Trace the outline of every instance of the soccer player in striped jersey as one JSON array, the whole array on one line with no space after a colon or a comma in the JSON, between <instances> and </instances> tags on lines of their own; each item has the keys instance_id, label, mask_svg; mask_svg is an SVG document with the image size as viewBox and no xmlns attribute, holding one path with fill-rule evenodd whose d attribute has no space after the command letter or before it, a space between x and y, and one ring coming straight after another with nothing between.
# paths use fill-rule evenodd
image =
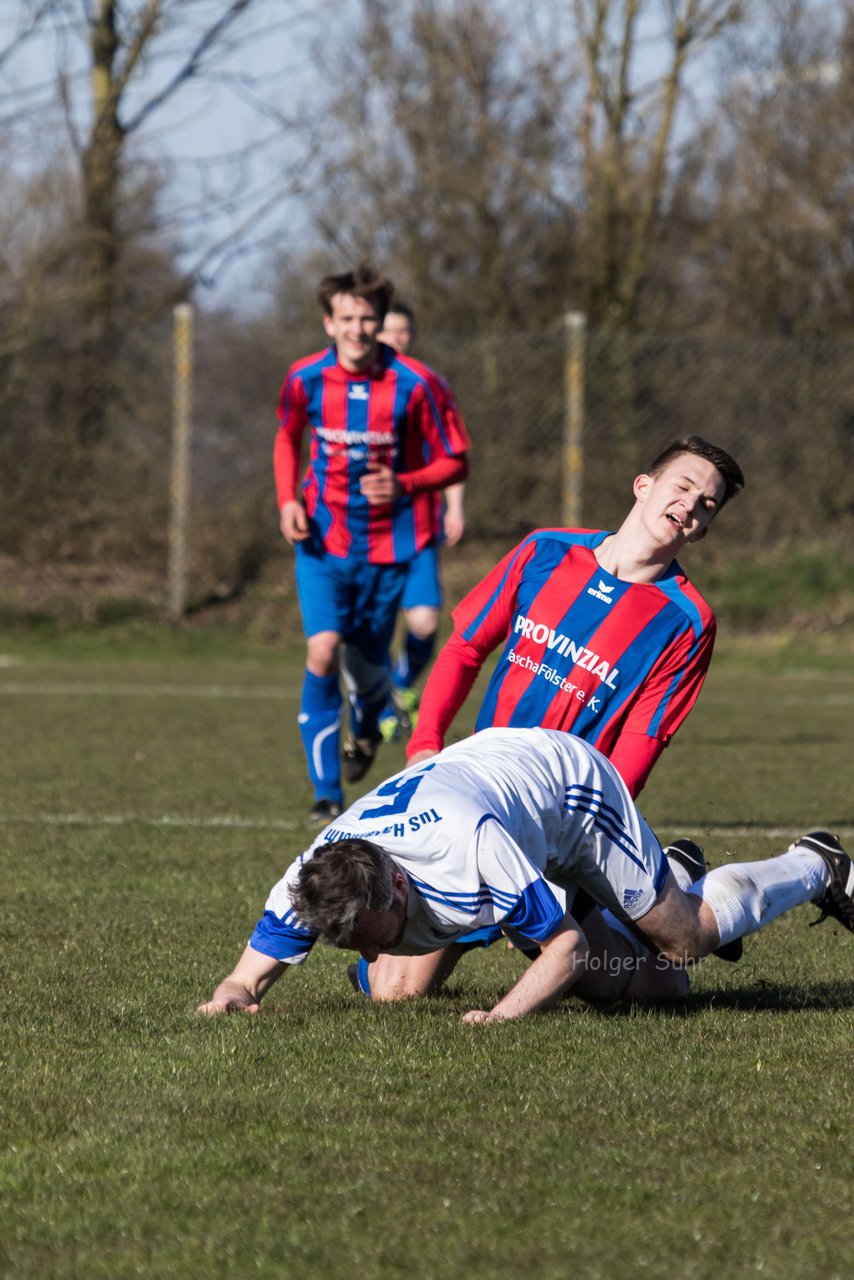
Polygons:
<instances>
[{"instance_id":1,"label":"soccer player in striped jersey","mask_svg":"<svg viewBox=\"0 0 854 1280\"><path fill-rule=\"evenodd\" d=\"M466 477L469 436L455 403L434 371L376 341L392 291L392 285L365 263L354 271L324 277L317 292L331 346L292 365L281 391L274 464L281 533L295 549L297 590L308 645L299 724L315 796L311 819L323 823L340 813L343 801L339 744L343 702L339 684L341 642L349 648L347 675L352 730L343 747L345 779L356 782L371 764L379 739L378 718L388 695L387 655L409 563L434 537L436 494ZM299 494L302 437L310 430L309 464Z\"/></svg>"},{"instance_id":2,"label":"soccer player in striped jersey","mask_svg":"<svg viewBox=\"0 0 854 1280\"><path fill-rule=\"evenodd\" d=\"M203 1013L256 1012L266 989L292 965L302 963L318 937L356 951L379 970L381 960L445 949L474 928L501 926L523 942L541 948L538 957L491 1010L469 1010L464 1019L471 1023L517 1018L549 1007L570 990L593 999L629 993L644 965L684 965L745 934L760 930L788 909L810 902L854 932L854 867L836 838L824 832L807 833L776 858L716 868L684 891L677 885L658 839L641 816L615 768L601 753L575 736L556 730L490 728L389 779L329 825L272 889L264 911L237 966L198 1010ZM587 937L588 921L601 919L592 902L608 908L620 922L605 954ZM405 993L376 979L375 997L395 1000Z\"/></svg>"},{"instance_id":3,"label":"soccer player in striped jersey","mask_svg":"<svg viewBox=\"0 0 854 1280\"><path fill-rule=\"evenodd\" d=\"M407 747L412 762L442 748L445 733L491 651L504 644L477 718L476 729L494 725L559 727L586 739L609 756L636 797L654 764L696 701L710 662L716 625L711 608L685 575L676 558L686 546L703 540L720 508L744 485L741 470L731 455L693 435L670 444L633 483L635 502L618 531L545 529L534 532L508 554L454 610L454 633L438 658L423 695L418 726Z\"/></svg>"}]
</instances>

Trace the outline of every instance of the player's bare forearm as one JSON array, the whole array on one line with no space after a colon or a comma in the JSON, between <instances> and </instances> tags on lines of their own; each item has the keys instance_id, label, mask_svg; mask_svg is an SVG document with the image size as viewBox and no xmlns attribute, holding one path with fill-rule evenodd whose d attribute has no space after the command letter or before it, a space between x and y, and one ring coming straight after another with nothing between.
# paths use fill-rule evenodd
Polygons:
<instances>
[{"instance_id":1,"label":"player's bare forearm","mask_svg":"<svg viewBox=\"0 0 854 1280\"><path fill-rule=\"evenodd\" d=\"M463 1021L472 1024L518 1018L547 1009L557 1002L571 987L583 970L588 954L588 948L585 936L571 916L567 915L560 931L541 944L541 953L520 978L491 1011L474 1010L464 1014Z\"/></svg>"},{"instance_id":2,"label":"player's bare forearm","mask_svg":"<svg viewBox=\"0 0 854 1280\"><path fill-rule=\"evenodd\" d=\"M235 1012L258 1013L261 998L288 966L247 946L234 970L218 984L210 999L197 1007L197 1012L211 1016Z\"/></svg>"},{"instance_id":3,"label":"player's bare forearm","mask_svg":"<svg viewBox=\"0 0 854 1280\"><path fill-rule=\"evenodd\" d=\"M446 507L443 523L446 545L450 547L456 546L462 538L465 531L464 498L465 484L459 483L449 486L444 492Z\"/></svg>"}]
</instances>

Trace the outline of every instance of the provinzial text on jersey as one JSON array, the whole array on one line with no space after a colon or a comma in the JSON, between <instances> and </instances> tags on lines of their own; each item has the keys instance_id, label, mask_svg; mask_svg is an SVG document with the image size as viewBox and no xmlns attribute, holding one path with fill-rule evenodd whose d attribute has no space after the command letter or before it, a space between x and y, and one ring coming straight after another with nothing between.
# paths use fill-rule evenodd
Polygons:
<instances>
[{"instance_id":1,"label":"provinzial text on jersey","mask_svg":"<svg viewBox=\"0 0 854 1280\"><path fill-rule=\"evenodd\" d=\"M573 641L565 635L559 634L543 624L537 624L523 615L518 615L514 627L514 633L520 633L535 644L544 645L548 651L553 650L562 656L568 657L577 667L589 671L610 688L616 689L619 670L611 667L609 663L593 651ZM509 654L510 660L518 663L520 659L513 654Z\"/></svg>"},{"instance_id":2,"label":"provinzial text on jersey","mask_svg":"<svg viewBox=\"0 0 854 1280\"><path fill-rule=\"evenodd\" d=\"M315 431L318 438L329 444L348 445L390 446L396 443L396 437L394 432L382 431L359 431L340 428L331 428L316 426Z\"/></svg>"}]
</instances>

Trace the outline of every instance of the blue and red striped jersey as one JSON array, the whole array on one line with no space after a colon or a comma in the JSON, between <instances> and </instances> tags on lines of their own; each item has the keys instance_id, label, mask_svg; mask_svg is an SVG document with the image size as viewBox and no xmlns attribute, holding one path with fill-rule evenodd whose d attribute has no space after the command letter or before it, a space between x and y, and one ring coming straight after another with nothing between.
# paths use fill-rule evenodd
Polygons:
<instances>
[{"instance_id":1,"label":"blue and red striped jersey","mask_svg":"<svg viewBox=\"0 0 854 1280\"><path fill-rule=\"evenodd\" d=\"M279 506L296 496L294 459L307 426L311 428L309 464L303 480L303 499L327 552L338 557L354 556L378 564L406 562L438 535L441 507L434 492L403 493L393 504L372 507L360 493L359 482L371 462L387 465L400 475L420 470L435 460L463 455L471 445L466 428L448 385L427 366L380 343L375 368L367 373L349 373L339 364L334 346L294 363L282 386L274 463Z\"/></svg>"},{"instance_id":2,"label":"blue and red striped jersey","mask_svg":"<svg viewBox=\"0 0 854 1280\"><path fill-rule=\"evenodd\" d=\"M477 718L476 730L491 726L525 727L533 725L570 731L610 755L620 734L642 734L666 744L694 705L711 661L716 622L710 607L675 562L663 577L651 584L629 583L610 574L599 566L593 551L608 535L607 531L571 530L539 530L524 539L461 603L453 613L456 631L483 657L505 642Z\"/></svg>"}]
</instances>

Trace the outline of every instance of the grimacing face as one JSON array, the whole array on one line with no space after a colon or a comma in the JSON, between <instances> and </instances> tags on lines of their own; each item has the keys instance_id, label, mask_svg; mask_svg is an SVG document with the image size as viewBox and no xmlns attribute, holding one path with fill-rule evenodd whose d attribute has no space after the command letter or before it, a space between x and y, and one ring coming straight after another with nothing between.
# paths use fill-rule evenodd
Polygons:
<instances>
[{"instance_id":1,"label":"grimacing face","mask_svg":"<svg viewBox=\"0 0 854 1280\"><path fill-rule=\"evenodd\" d=\"M700 541L704 537L723 500L726 482L716 467L706 459L689 453L676 455L656 476L644 475L637 477L634 489L636 497L644 506L644 521L650 531L664 539L671 539L678 544Z\"/></svg>"}]
</instances>

